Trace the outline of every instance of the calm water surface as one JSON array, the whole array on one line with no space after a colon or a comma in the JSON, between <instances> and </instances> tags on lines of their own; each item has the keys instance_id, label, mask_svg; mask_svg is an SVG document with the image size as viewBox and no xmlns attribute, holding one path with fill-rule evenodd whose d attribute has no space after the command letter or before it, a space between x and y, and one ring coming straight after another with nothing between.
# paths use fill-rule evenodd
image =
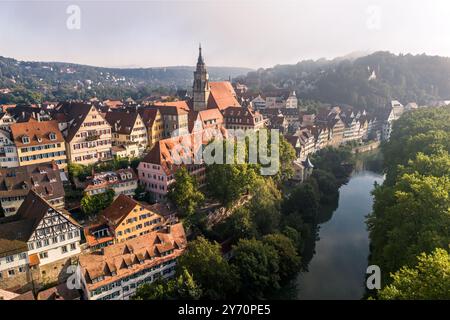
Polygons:
<instances>
[{"instance_id":1,"label":"calm water surface","mask_svg":"<svg viewBox=\"0 0 450 320\"><path fill-rule=\"evenodd\" d=\"M371 212L373 200L371 194L375 182L382 183L384 176L368 171L362 171L353 175L348 183L341 187L338 206L329 220L319 225L318 237L315 243L315 252L308 266L309 271L299 274L296 285L298 299L360 299L364 293L364 282L369 252L369 240L364 217Z\"/></svg>"}]
</instances>

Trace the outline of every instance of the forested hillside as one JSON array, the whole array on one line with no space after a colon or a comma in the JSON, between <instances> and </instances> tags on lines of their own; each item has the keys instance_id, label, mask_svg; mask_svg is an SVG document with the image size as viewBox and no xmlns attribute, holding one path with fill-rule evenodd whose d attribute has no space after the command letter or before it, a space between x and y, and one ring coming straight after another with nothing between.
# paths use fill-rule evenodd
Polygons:
<instances>
[{"instance_id":1,"label":"forested hillside","mask_svg":"<svg viewBox=\"0 0 450 320\"><path fill-rule=\"evenodd\" d=\"M418 110L405 115L395 123L391 139L383 148L387 178L383 185L377 187L373 193L375 198L373 212L368 218L371 244L370 264L378 265L381 269L384 285L389 285L379 293L379 297L385 299L450 299L450 258L449 254L450 236L450 107L443 107ZM398 272L393 276L389 275Z\"/></svg>"},{"instance_id":2,"label":"forested hillside","mask_svg":"<svg viewBox=\"0 0 450 320\"><path fill-rule=\"evenodd\" d=\"M62 100L70 98L88 98L94 96L102 98L122 98L130 96L136 99L145 97L156 91L163 94L172 93L179 89L189 89L192 85L194 67L182 66L178 67L122 69L116 68L105 68L74 64L53 62L26 62L8 58L0 57L0 89L8 88L13 91L8 94L0 94L0 103L17 102L38 102L44 100ZM209 67L210 79L215 80L227 80L236 76L245 74L251 69L228 67Z\"/></svg>"},{"instance_id":3,"label":"forested hillside","mask_svg":"<svg viewBox=\"0 0 450 320\"><path fill-rule=\"evenodd\" d=\"M395 99L403 103L416 102L423 105L433 100L446 100L450 98L450 59L436 56L418 55L395 55L388 52L377 52L370 55L355 59L339 59L331 60L303 61L293 65L278 65L272 68L250 72L240 80L256 91L270 92L280 89L296 90L298 96L304 99L310 99L333 104L347 104L362 108L384 107L390 100Z\"/></svg>"}]
</instances>

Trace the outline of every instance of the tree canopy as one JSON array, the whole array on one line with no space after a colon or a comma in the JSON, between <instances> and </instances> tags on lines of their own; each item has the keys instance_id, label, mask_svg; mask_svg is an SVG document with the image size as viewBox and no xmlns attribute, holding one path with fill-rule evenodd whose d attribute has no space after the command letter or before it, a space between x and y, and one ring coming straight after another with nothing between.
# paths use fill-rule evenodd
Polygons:
<instances>
[{"instance_id":1,"label":"tree canopy","mask_svg":"<svg viewBox=\"0 0 450 320\"><path fill-rule=\"evenodd\" d=\"M184 216L188 216L193 214L200 204L204 201L204 197L203 193L198 190L198 184L195 177L191 176L185 167L180 167L175 173L174 177L175 181L169 186L168 195L167 195L171 202L173 202L178 209L180 215Z\"/></svg>"},{"instance_id":2,"label":"tree canopy","mask_svg":"<svg viewBox=\"0 0 450 320\"><path fill-rule=\"evenodd\" d=\"M430 254L423 253L417 257L417 264L412 267L403 267L398 271L391 275L392 279L392 283L381 290L378 294L379 299L388 300L394 299L397 300L436 300L441 299L450 300L450 255L445 249L436 249Z\"/></svg>"},{"instance_id":3,"label":"tree canopy","mask_svg":"<svg viewBox=\"0 0 450 320\"><path fill-rule=\"evenodd\" d=\"M202 297L208 299L224 299L232 297L238 291L239 280L235 271L228 263L222 255L220 244L209 241L203 237L199 237L189 243L187 251L182 256L178 258L178 268L184 268L194 277L195 281L203 290Z\"/></svg>"},{"instance_id":4,"label":"tree canopy","mask_svg":"<svg viewBox=\"0 0 450 320\"><path fill-rule=\"evenodd\" d=\"M426 258L432 259L428 256L437 248L447 248L450 242L450 155L450 138L448 134L450 127L450 107L441 107L414 111L406 114L395 123L391 139L383 148L387 178L383 185L377 186L373 192L374 198L373 211L367 219L371 243L370 263L379 265L383 273L383 285L395 285L385 290L381 297L396 297L393 290L397 286L402 286L399 276L388 278L389 274L399 272L398 275L405 276L419 264L419 268L424 267L419 262ZM420 298L429 295L425 286L422 291L416 293L416 297ZM398 298L402 297L401 293Z\"/></svg>"}]
</instances>

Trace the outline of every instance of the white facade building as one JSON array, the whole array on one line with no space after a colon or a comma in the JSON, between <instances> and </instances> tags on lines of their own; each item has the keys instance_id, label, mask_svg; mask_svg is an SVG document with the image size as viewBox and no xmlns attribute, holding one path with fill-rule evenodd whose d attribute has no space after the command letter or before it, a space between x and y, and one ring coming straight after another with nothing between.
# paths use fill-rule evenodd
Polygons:
<instances>
[{"instance_id":1,"label":"white facade building","mask_svg":"<svg viewBox=\"0 0 450 320\"><path fill-rule=\"evenodd\" d=\"M7 168L18 167L19 165L17 152L17 148L11 139L11 135L10 132L0 129L0 168Z\"/></svg>"},{"instance_id":2,"label":"white facade building","mask_svg":"<svg viewBox=\"0 0 450 320\"><path fill-rule=\"evenodd\" d=\"M297 99L295 91L293 91L287 99L286 102L286 108L298 108L298 99Z\"/></svg>"}]
</instances>

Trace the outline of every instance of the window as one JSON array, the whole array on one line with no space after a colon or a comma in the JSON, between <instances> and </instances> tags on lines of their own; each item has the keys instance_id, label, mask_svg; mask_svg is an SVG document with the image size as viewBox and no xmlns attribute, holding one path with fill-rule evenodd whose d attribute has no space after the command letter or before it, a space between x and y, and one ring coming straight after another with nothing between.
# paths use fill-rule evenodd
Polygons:
<instances>
[{"instance_id":1,"label":"window","mask_svg":"<svg viewBox=\"0 0 450 320\"><path fill-rule=\"evenodd\" d=\"M70 247L71 251L72 251L76 249L76 245L77 244L74 243L70 244Z\"/></svg>"},{"instance_id":2,"label":"window","mask_svg":"<svg viewBox=\"0 0 450 320\"><path fill-rule=\"evenodd\" d=\"M65 235L60 235L60 241L65 241Z\"/></svg>"},{"instance_id":3,"label":"window","mask_svg":"<svg viewBox=\"0 0 450 320\"><path fill-rule=\"evenodd\" d=\"M8 269L8 274L10 277L15 275L15 270L13 269L9 270Z\"/></svg>"},{"instance_id":4,"label":"window","mask_svg":"<svg viewBox=\"0 0 450 320\"><path fill-rule=\"evenodd\" d=\"M30 140L28 136L23 136L22 139L22 143L26 144L30 143Z\"/></svg>"},{"instance_id":5,"label":"window","mask_svg":"<svg viewBox=\"0 0 450 320\"><path fill-rule=\"evenodd\" d=\"M63 254L68 252L67 247L68 246L63 246L62 245L61 250Z\"/></svg>"},{"instance_id":6,"label":"window","mask_svg":"<svg viewBox=\"0 0 450 320\"><path fill-rule=\"evenodd\" d=\"M12 254L11 256L7 256L6 258L6 262L9 263L13 262L14 261L14 257Z\"/></svg>"},{"instance_id":7,"label":"window","mask_svg":"<svg viewBox=\"0 0 450 320\"><path fill-rule=\"evenodd\" d=\"M56 140L56 134L52 132L49 134L50 141L51 140L53 141Z\"/></svg>"},{"instance_id":8,"label":"window","mask_svg":"<svg viewBox=\"0 0 450 320\"><path fill-rule=\"evenodd\" d=\"M58 237L53 237L53 240L52 241L54 244L58 242Z\"/></svg>"},{"instance_id":9,"label":"window","mask_svg":"<svg viewBox=\"0 0 450 320\"><path fill-rule=\"evenodd\" d=\"M41 252L39 255L40 259L43 259L48 258L48 253L46 252Z\"/></svg>"},{"instance_id":10,"label":"window","mask_svg":"<svg viewBox=\"0 0 450 320\"><path fill-rule=\"evenodd\" d=\"M19 256L20 261L21 260L25 260L27 256L27 254L25 253L20 253Z\"/></svg>"},{"instance_id":11,"label":"window","mask_svg":"<svg viewBox=\"0 0 450 320\"><path fill-rule=\"evenodd\" d=\"M50 243L49 244L49 239L45 239L44 242L44 246L48 246Z\"/></svg>"},{"instance_id":12,"label":"window","mask_svg":"<svg viewBox=\"0 0 450 320\"><path fill-rule=\"evenodd\" d=\"M25 272L25 267L21 266L20 268L19 266L19 273L21 273Z\"/></svg>"},{"instance_id":13,"label":"window","mask_svg":"<svg viewBox=\"0 0 450 320\"><path fill-rule=\"evenodd\" d=\"M33 250L34 248L34 244L32 243L28 243L28 248L29 250Z\"/></svg>"}]
</instances>

